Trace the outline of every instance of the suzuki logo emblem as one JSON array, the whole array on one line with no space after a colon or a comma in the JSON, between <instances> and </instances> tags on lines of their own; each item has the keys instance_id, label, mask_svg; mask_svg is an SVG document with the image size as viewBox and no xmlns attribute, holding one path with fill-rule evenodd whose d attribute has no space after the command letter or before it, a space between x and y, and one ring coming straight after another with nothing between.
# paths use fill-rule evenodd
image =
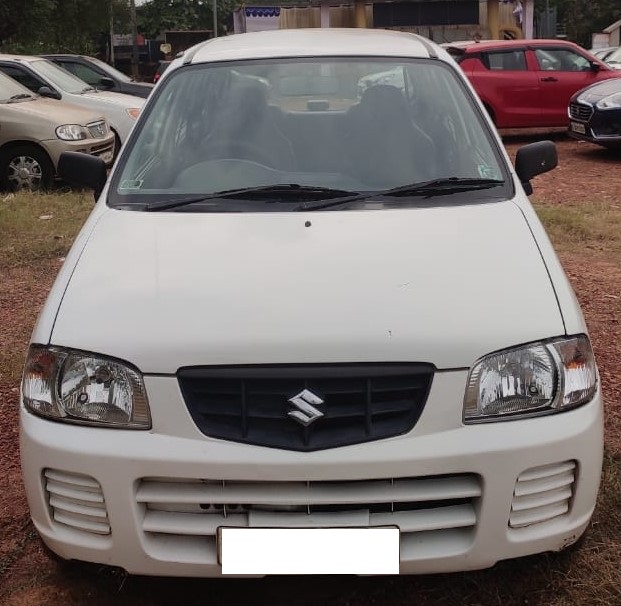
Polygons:
<instances>
[{"instance_id":1,"label":"suzuki logo emblem","mask_svg":"<svg viewBox=\"0 0 621 606\"><path fill-rule=\"evenodd\" d=\"M324 413L314 407L325 403L322 399L308 389L305 389L288 400L296 409L288 412L288 416L305 426L309 425L320 418L324 416Z\"/></svg>"}]
</instances>

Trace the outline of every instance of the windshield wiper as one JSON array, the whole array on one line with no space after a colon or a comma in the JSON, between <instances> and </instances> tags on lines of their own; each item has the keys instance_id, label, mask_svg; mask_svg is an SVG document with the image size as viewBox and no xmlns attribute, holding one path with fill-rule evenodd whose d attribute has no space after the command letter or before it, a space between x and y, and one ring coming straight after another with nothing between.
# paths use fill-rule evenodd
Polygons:
<instances>
[{"instance_id":1,"label":"windshield wiper","mask_svg":"<svg viewBox=\"0 0 621 606\"><path fill-rule=\"evenodd\" d=\"M224 190L205 195L158 201L147 204L143 210L151 212L155 211L168 210L215 199L241 197L249 199L266 196L276 196L281 199L289 200L293 197L297 198L310 195L314 197L321 196L322 200L335 197L340 199L344 196L355 194L349 191L318 186L307 186L296 184L272 184L268 185L228 190ZM267 200L272 203L278 200Z\"/></svg>"},{"instance_id":2,"label":"windshield wiper","mask_svg":"<svg viewBox=\"0 0 621 606\"><path fill-rule=\"evenodd\" d=\"M35 96L31 94L22 93L11 96L8 100L8 102L11 103L19 100L26 99L33 99L34 97Z\"/></svg>"},{"instance_id":3,"label":"windshield wiper","mask_svg":"<svg viewBox=\"0 0 621 606\"><path fill-rule=\"evenodd\" d=\"M417 196L432 197L438 195L449 195L455 193L492 188L504 184L504 180L475 178L449 177L410 184L384 190L361 193L329 200L303 203L292 210L299 211L308 211L319 210L347 203L381 197Z\"/></svg>"},{"instance_id":4,"label":"windshield wiper","mask_svg":"<svg viewBox=\"0 0 621 606\"><path fill-rule=\"evenodd\" d=\"M80 95L81 94L88 92L95 91L97 92L97 89L91 86L89 86L84 88L80 91Z\"/></svg>"}]
</instances>

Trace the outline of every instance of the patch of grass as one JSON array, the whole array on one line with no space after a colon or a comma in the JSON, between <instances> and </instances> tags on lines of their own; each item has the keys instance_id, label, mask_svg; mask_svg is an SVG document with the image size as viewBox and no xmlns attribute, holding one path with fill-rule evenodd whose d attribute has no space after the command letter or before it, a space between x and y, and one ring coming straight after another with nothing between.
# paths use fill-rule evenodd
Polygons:
<instances>
[{"instance_id":1,"label":"patch of grass","mask_svg":"<svg viewBox=\"0 0 621 606\"><path fill-rule=\"evenodd\" d=\"M581 246L597 250L605 250L607 255L621 256L621 208L611 203L601 202L594 202L593 204L571 203L560 205L553 205L535 201L534 206L549 235L555 246L560 250L575 252L577 247Z\"/></svg>"},{"instance_id":2,"label":"patch of grass","mask_svg":"<svg viewBox=\"0 0 621 606\"><path fill-rule=\"evenodd\" d=\"M94 206L92 194L85 192L62 192L42 193L18 192L14 194L0 194L0 265L5 267L23 265L28 265L39 260L61 257L67 253L79 229Z\"/></svg>"}]
</instances>

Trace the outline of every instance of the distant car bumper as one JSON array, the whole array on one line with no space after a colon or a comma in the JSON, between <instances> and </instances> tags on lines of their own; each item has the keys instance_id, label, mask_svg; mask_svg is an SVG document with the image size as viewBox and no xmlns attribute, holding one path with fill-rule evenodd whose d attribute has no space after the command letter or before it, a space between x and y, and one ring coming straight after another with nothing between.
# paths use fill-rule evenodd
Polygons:
<instances>
[{"instance_id":1,"label":"distant car bumper","mask_svg":"<svg viewBox=\"0 0 621 606\"><path fill-rule=\"evenodd\" d=\"M603 455L603 418L601 396L575 410L539 418L464 426L455 411L455 394L462 394L466 372L437 373L424 413L413 431L397 438L314 452L295 452L206 438L193 425L174 378L152 377L146 379L153 418L152 431L114 430L49 422L21 410L21 451L24 481L32 518L45 543L61 557L118 566L133 574L206 577L223 575L218 556L218 529L224 527L343 527L398 526L400 530L400 574L452 572L490 567L498 561L548 551L558 551L576 541L588 525L595 506Z\"/></svg>"},{"instance_id":2,"label":"distant car bumper","mask_svg":"<svg viewBox=\"0 0 621 606\"><path fill-rule=\"evenodd\" d=\"M573 138L589 142L608 147L621 147L621 109L615 109L602 111L592 107L592 112L587 120L583 120L571 117L569 126L568 133Z\"/></svg>"},{"instance_id":3,"label":"distant car bumper","mask_svg":"<svg viewBox=\"0 0 621 606\"><path fill-rule=\"evenodd\" d=\"M107 166L112 165L114 154L114 135L111 133L104 138L98 139L89 139L77 141L66 141L58 139L45 141L44 144L47 152L56 169L61 153L67 151L72 151L84 153L99 157L104 161Z\"/></svg>"}]
</instances>

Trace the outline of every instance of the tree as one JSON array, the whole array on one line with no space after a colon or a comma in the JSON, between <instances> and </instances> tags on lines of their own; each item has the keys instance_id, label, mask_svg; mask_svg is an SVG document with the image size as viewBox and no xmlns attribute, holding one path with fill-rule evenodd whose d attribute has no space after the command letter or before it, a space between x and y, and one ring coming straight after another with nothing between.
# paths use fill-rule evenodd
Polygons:
<instances>
[{"instance_id":1,"label":"tree","mask_svg":"<svg viewBox=\"0 0 621 606\"><path fill-rule=\"evenodd\" d=\"M591 34L600 32L606 27L621 18L621 3L617 0L535 0L536 11L544 10L548 5L550 8L557 7L557 23L564 25L565 30L569 39L589 48L591 44Z\"/></svg>"},{"instance_id":2,"label":"tree","mask_svg":"<svg viewBox=\"0 0 621 606\"><path fill-rule=\"evenodd\" d=\"M23 0L3 0L0 3L0 48L4 45L6 41L12 38L28 37L34 31L40 31L45 29L52 15L56 0L30 0L28 3Z\"/></svg>"},{"instance_id":3,"label":"tree","mask_svg":"<svg viewBox=\"0 0 621 606\"><path fill-rule=\"evenodd\" d=\"M148 38L157 38L164 30L196 30L213 29L213 0L147 0L138 10L138 25L140 32ZM218 33L224 32L224 26L238 2L234 0L217 0Z\"/></svg>"},{"instance_id":4,"label":"tree","mask_svg":"<svg viewBox=\"0 0 621 606\"><path fill-rule=\"evenodd\" d=\"M0 5L0 44L4 50L26 53L63 52L96 54L102 38L109 33L111 10L116 22L122 23L124 29L129 21L129 14L126 0L28 0L1 0Z\"/></svg>"}]
</instances>

